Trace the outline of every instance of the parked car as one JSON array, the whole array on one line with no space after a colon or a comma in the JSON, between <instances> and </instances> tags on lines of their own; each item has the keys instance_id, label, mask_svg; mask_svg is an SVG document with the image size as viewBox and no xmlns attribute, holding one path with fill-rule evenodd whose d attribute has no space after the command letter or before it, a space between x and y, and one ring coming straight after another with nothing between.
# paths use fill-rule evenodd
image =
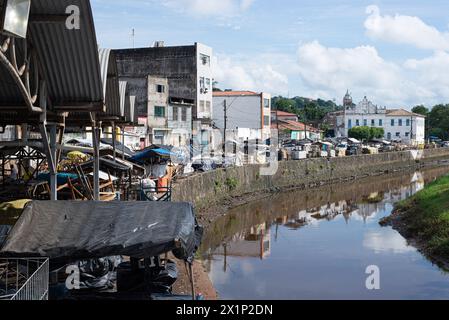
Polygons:
<instances>
[{"instance_id":1,"label":"parked car","mask_svg":"<svg viewBox=\"0 0 449 320\"><path fill-rule=\"evenodd\" d=\"M360 155L361 153L361 149L357 146L349 146L346 151L346 156L353 156Z\"/></svg>"},{"instance_id":2,"label":"parked car","mask_svg":"<svg viewBox=\"0 0 449 320\"><path fill-rule=\"evenodd\" d=\"M395 147L391 145L386 145L382 146L379 150L379 152L391 152L395 151Z\"/></svg>"},{"instance_id":3,"label":"parked car","mask_svg":"<svg viewBox=\"0 0 449 320\"><path fill-rule=\"evenodd\" d=\"M442 141L441 147L444 148L449 148L449 141L444 141L443 143Z\"/></svg>"}]
</instances>

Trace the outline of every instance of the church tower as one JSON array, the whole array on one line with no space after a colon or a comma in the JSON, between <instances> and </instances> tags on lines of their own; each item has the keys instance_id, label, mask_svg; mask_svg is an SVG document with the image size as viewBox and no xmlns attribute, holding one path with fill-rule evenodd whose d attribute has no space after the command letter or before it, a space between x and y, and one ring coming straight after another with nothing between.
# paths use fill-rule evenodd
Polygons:
<instances>
[{"instance_id":1,"label":"church tower","mask_svg":"<svg viewBox=\"0 0 449 320\"><path fill-rule=\"evenodd\" d=\"M353 108L353 100L349 92L349 90L347 90L347 92L343 100L343 105L345 109L345 110L349 110Z\"/></svg>"}]
</instances>

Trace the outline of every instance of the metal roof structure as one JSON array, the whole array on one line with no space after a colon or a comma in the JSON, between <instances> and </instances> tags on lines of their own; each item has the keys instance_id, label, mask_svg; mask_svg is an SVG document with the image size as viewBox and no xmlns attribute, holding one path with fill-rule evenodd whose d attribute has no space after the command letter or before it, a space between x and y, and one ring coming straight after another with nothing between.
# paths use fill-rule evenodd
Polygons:
<instances>
[{"instance_id":1,"label":"metal roof structure","mask_svg":"<svg viewBox=\"0 0 449 320\"><path fill-rule=\"evenodd\" d=\"M51 199L57 199L56 182L57 165L60 155L57 150L62 144L65 127L71 124L83 127L92 126L94 131L94 151L96 174L98 170L100 125L118 120L123 120L124 113L121 107L121 102L116 57L110 50L98 48L90 0L32 0L27 34L25 39L17 38L4 33L0 34L0 126L25 124L40 129L42 144L47 160L51 177ZM28 127L22 126L25 133L22 141L10 143L27 144ZM99 196L99 181L97 173L94 183L95 194ZM6 4L6 0L0 0L0 13ZM77 20L72 26L71 19Z\"/></svg>"},{"instance_id":2,"label":"metal roof structure","mask_svg":"<svg viewBox=\"0 0 449 320\"><path fill-rule=\"evenodd\" d=\"M104 107L104 93L102 89L101 74L96 36L91 8L89 0L33 0L31 3L30 20L27 39L23 40L10 38L0 34L0 42L5 50L0 51L0 60L5 57L10 57L15 54L18 62L12 64L16 71L22 71L22 66L26 66L27 71L18 78L11 68L2 63L0 67L0 114L8 113L10 121L14 122L14 115L20 117L21 122L32 122L38 119L33 114L42 112L42 84L45 82L49 112L65 112L74 110L88 112L102 111ZM80 10L80 29L71 30L66 27L66 8L72 5L77 6ZM4 6L6 0L0 0L0 6ZM24 110L28 112L29 118L25 117ZM28 86L26 76L30 81Z\"/></svg>"},{"instance_id":3,"label":"metal roof structure","mask_svg":"<svg viewBox=\"0 0 449 320\"><path fill-rule=\"evenodd\" d=\"M101 111L96 112L96 118L95 120L104 122L108 124L116 121L123 120L122 111L122 99L124 104L125 97L121 96L122 94L126 94L126 84L123 91L122 84L119 84L116 57L112 50L108 49L99 49L98 55L101 73L102 96L105 96L105 109ZM91 124L92 120L89 114L85 112L71 112L66 120L68 126L88 125Z\"/></svg>"}]
</instances>

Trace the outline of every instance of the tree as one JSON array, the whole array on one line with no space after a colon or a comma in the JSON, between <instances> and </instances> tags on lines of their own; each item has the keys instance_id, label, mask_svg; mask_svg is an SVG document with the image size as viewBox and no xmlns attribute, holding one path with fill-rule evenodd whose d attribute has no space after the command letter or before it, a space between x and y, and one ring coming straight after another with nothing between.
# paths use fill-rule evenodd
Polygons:
<instances>
[{"instance_id":1,"label":"tree","mask_svg":"<svg viewBox=\"0 0 449 320\"><path fill-rule=\"evenodd\" d=\"M370 140L375 139L381 139L385 137L385 130L383 128L379 128L373 127L371 129L371 136Z\"/></svg>"},{"instance_id":2,"label":"tree","mask_svg":"<svg viewBox=\"0 0 449 320\"><path fill-rule=\"evenodd\" d=\"M380 139L384 137L385 133L383 128L370 127L366 126L361 126L363 127L355 127L349 130L349 137L352 138L362 141L369 141L373 139Z\"/></svg>"},{"instance_id":3,"label":"tree","mask_svg":"<svg viewBox=\"0 0 449 320\"><path fill-rule=\"evenodd\" d=\"M287 112L297 114L297 111L295 107L295 103L289 99L283 98L274 98L273 103L274 109L272 110L275 110Z\"/></svg>"},{"instance_id":4,"label":"tree","mask_svg":"<svg viewBox=\"0 0 449 320\"><path fill-rule=\"evenodd\" d=\"M369 141L371 136L371 128L369 127L354 127L349 130L349 137L352 138L362 141Z\"/></svg>"},{"instance_id":5,"label":"tree","mask_svg":"<svg viewBox=\"0 0 449 320\"><path fill-rule=\"evenodd\" d=\"M416 113L421 115L426 116L429 114L429 109L422 105L421 105L414 107L412 110L413 113Z\"/></svg>"},{"instance_id":6,"label":"tree","mask_svg":"<svg viewBox=\"0 0 449 320\"><path fill-rule=\"evenodd\" d=\"M429 136L436 136L443 140L449 140L449 105L440 104L433 107L431 111L428 114L427 124L429 128Z\"/></svg>"}]
</instances>

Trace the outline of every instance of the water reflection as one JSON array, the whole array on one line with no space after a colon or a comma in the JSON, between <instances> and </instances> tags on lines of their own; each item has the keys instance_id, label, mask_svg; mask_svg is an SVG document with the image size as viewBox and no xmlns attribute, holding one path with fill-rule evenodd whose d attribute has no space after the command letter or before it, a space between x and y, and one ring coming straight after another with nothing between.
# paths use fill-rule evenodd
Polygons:
<instances>
[{"instance_id":1,"label":"water reflection","mask_svg":"<svg viewBox=\"0 0 449 320\"><path fill-rule=\"evenodd\" d=\"M418 275L425 274L416 292L416 297L425 298L429 291L421 292L427 286L426 281L435 280L435 271L443 278L449 299L449 280L427 261L396 232L390 228L379 228L378 220L390 214L395 203L409 197L424 188L425 184L449 172L447 167L404 175L380 177L359 182L326 187L316 190L284 193L231 210L227 216L217 221L205 236L202 251L212 280L222 298L245 299L281 299L318 298L322 299L359 298L415 298L405 279L398 279L392 270L407 262L409 266L409 271ZM389 291L375 296L364 291L364 263L371 264L375 260L390 270L387 276L393 279ZM319 274L320 266L329 268L330 273L325 277ZM333 285L338 295L328 288ZM357 269L358 275L348 271Z\"/></svg>"}]
</instances>

